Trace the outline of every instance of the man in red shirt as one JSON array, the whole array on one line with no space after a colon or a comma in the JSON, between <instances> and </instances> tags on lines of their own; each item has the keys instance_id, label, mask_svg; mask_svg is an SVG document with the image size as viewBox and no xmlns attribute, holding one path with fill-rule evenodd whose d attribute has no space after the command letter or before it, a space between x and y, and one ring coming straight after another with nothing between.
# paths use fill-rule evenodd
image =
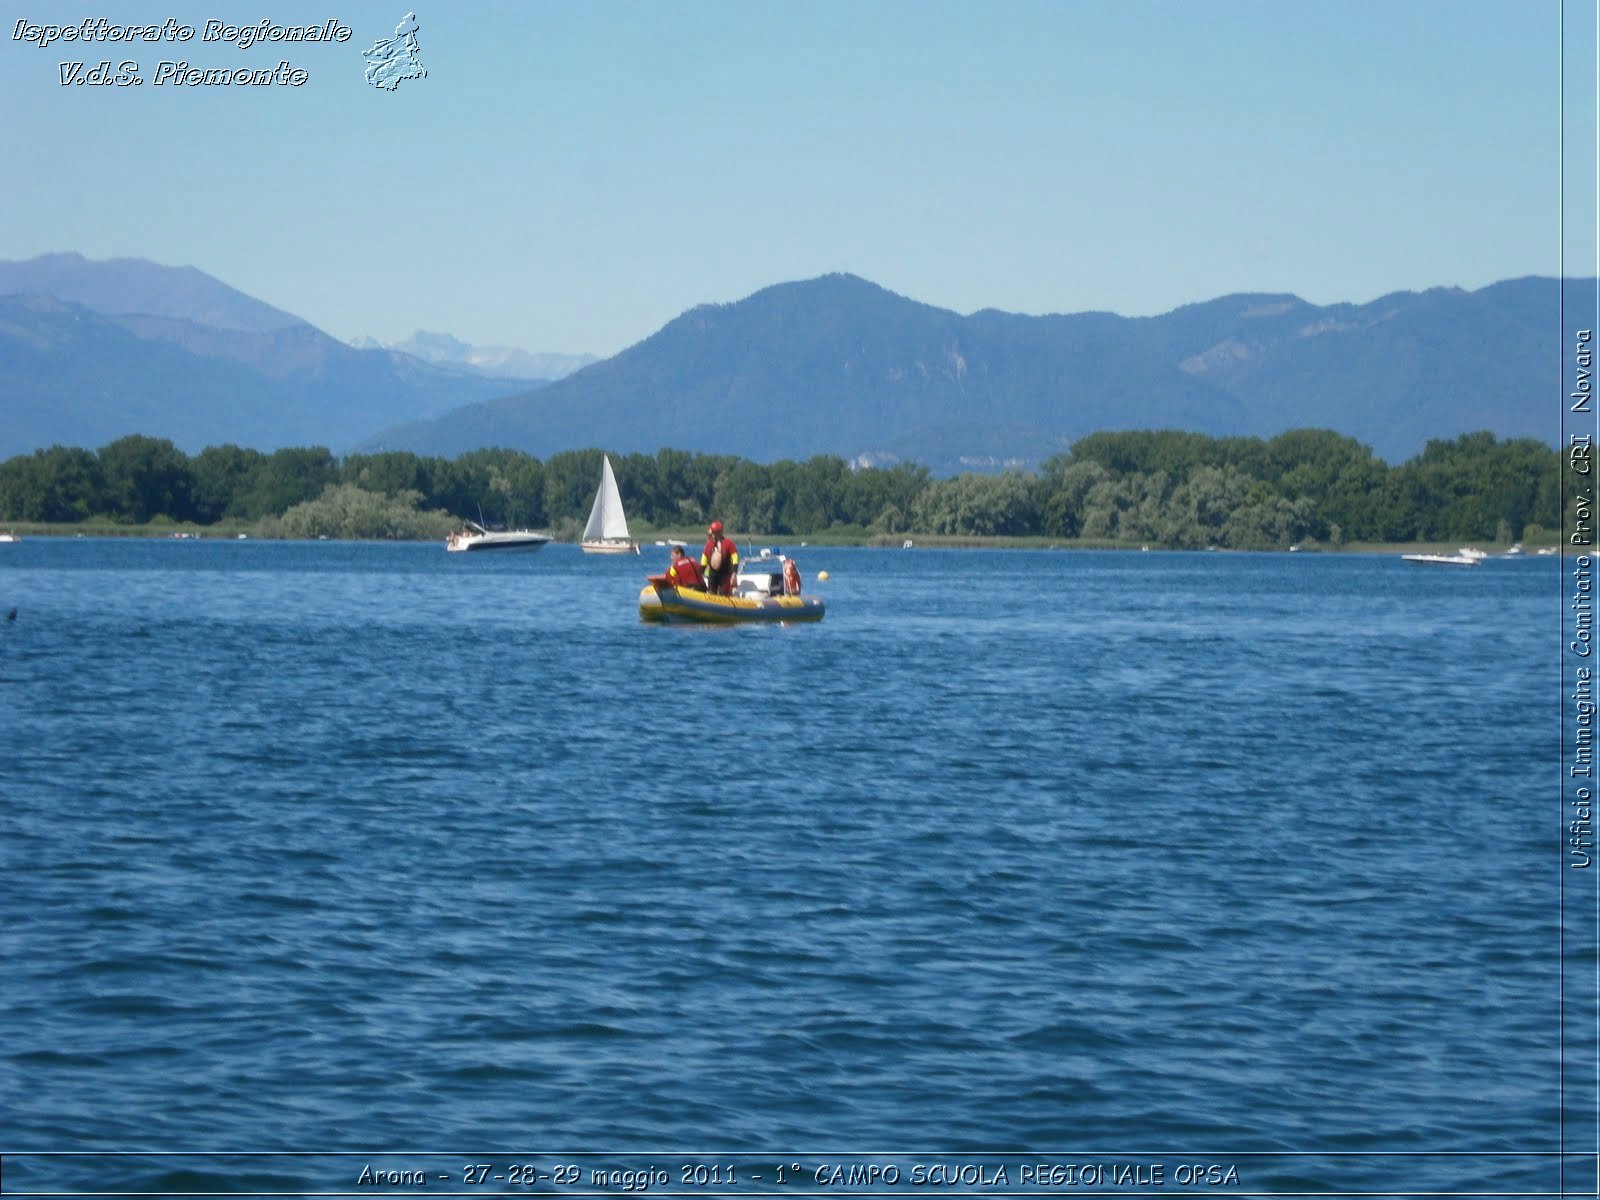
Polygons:
<instances>
[{"instance_id":1,"label":"man in red shirt","mask_svg":"<svg viewBox=\"0 0 1600 1200\"><path fill-rule=\"evenodd\" d=\"M721 521L715 520L709 525L707 538L700 563L708 593L731 595L739 560L737 548L733 541L723 536L723 527Z\"/></svg>"},{"instance_id":2,"label":"man in red shirt","mask_svg":"<svg viewBox=\"0 0 1600 1200\"><path fill-rule=\"evenodd\" d=\"M674 544L671 548L671 562L666 573L668 583L675 588L701 591L705 590L705 583L699 568L693 559L689 558L682 546Z\"/></svg>"}]
</instances>

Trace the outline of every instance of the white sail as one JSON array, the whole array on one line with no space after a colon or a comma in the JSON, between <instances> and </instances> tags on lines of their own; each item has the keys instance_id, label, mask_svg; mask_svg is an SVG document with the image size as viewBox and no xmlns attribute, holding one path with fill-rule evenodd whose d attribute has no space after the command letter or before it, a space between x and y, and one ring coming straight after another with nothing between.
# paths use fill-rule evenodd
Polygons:
<instances>
[{"instance_id":1,"label":"white sail","mask_svg":"<svg viewBox=\"0 0 1600 1200\"><path fill-rule=\"evenodd\" d=\"M630 534L609 456L603 456L603 470L601 482L582 536L583 542L630 540Z\"/></svg>"}]
</instances>

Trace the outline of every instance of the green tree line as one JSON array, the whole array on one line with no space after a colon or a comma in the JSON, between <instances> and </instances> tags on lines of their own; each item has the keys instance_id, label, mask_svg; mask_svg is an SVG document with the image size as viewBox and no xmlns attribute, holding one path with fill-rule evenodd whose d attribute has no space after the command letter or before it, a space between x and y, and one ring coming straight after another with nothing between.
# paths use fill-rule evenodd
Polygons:
<instances>
[{"instance_id":1,"label":"green tree line","mask_svg":"<svg viewBox=\"0 0 1600 1200\"><path fill-rule=\"evenodd\" d=\"M716 515L732 529L763 535L880 535L1033 536L1179 547L1273 548L1298 543L1532 540L1559 526L1559 462L1556 450L1533 439L1500 440L1486 431L1429 443L1421 454L1392 468L1355 440L1326 430L1296 430L1271 438L1219 438L1175 431L1105 432L1085 437L1033 473L969 474L938 480L917 463L858 470L837 455L762 464L732 456L669 450L611 456L629 518L651 529L693 527ZM132 434L95 450L55 446L0 462L0 521L71 524L87 521L265 524L287 536L432 536L461 519L574 534L587 515L601 471L599 448L558 453L545 460L507 449L482 449L451 459L396 452L335 457L327 448L295 448L266 453L225 444L188 456L167 440Z\"/></svg>"}]
</instances>

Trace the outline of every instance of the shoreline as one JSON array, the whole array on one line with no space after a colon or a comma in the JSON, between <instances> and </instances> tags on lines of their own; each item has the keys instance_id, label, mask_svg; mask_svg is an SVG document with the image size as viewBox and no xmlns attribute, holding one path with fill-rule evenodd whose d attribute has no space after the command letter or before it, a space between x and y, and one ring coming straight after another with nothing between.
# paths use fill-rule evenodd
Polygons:
<instances>
[{"instance_id":1,"label":"shoreline","mask_svg":"<svg viewBox=\"0 0 1600 1200\"><path fill-rule=\"evenodd\" d=\"M963 535L871 534L831 535L825 531L814 534L784 535L745 534L741 539L746 555L766 546L776 549L853 547L903 550L908 540L912 549L968 549L1135 552L1171 552L1182 548L1092 539ZM109 523L69 524L16 522L1 529L22 538L134 538L152 540L264 541L361 540L330 537L326 539L292 538L265 532L247 524L202 527L167 523L121 525ZM1349 543L1337 545L1309 543L1292 548L1266 548L1250 550L1213 547L1187 548L1220 553L1380 554L1387 555L1428 553L1453 554L1463 547L1460 539L1447 542ZM666 529L635 533L642 553L654 549L655 540L675 539L693 544L699 540L699 532ZM1524 556L1537 557L1545 548L1558 548L1564 557L1587 549L1562 545L1553 540L1536 544L1521 544ZM1505 556L1512 545L1490 541L1470 542L1466 543L1493 556ZM432 538L400 538L387 540L427 543L437 540Z\"/></svg>"}]
</instances>

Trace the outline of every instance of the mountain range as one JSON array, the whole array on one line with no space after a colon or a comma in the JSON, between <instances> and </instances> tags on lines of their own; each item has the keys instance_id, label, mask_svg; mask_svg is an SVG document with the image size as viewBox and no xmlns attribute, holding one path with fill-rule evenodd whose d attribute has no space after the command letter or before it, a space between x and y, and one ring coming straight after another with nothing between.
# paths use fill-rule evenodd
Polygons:
<instances>
[{"instance_id":1,"label":"mountain range","mask_svg":"<svg viewBox=\"0 0 1600 1200\"><path fill-rule=\"evenodd\" d=\"M1291 428L1324 427L1354 437L1393 463L1412 456L1429 440L1477 430L1552 441L1559 428L1559 396L1562 284L1550 278L1513 279L1474 291L1448 288L1396 293L1365 304L1314 305L1289 294L1234 294L1143 319L1098 312L1033 317L989 309L965 315L913 301L855 276L838 274L768 287L738 302L693 307L636 345L548 382L485 375L496 348L474 347L447 334L419 334L397 347L352 347L197 270L126 259L95 263L72 254L0 266L0 458L57 442L93 448L130 431L171 438L188 452L225 441L262 449L325 444L337 452L401 449L450 456L484 446L514 447L539 456L587 447L652 453L662 447L735 454L762 462L830 452L863 463L922 462L939 474L1013 464L1030 467L1095 431L1146 428L1267 437ZM1594 293L1594 280L1568 280L1568 306ZM552 356L552 370L572 367L575 356Z\"/></svg>"},{"instance_id":2,"label":"mountain range","mask_svg":"<svg viewBox=\"0 0 1600 1200\"><path fill-rule=\"evenodd\" d=\"M831 276L766 288L737 303L692 308L634 347L538 391L468 406L441 422L418 422L385 431L363 445L447 454L486 444L517 446L537 455L582 445L648 452L664 446L723 451L766 461L829 452L868 462L919 461L941 474L1012 463L1029 467L1093 431L1171 427L1215 436L1276 434L1297 427L1326 427L1360 440L1392 463L1415 454L1430 440L1484 429L1506 437L1552 438L1560 417L1550 384L1561 358L1560 287L1555 279L1523 278L1469 292L1453 288L1396 293L1365 304L1314 305L1289 294L1235 294L1143 319L1100 313L1030 316L987 310L965 316L907 299L852 275ZM1574 281L1572 295L1593 294L1593 281Z\"/></svg>"},{"instance_id":3,"label":"mountain range","mask_svg":"<svg viewBox=\"0 0 1600 1200\"><path fill-rule=\"evenodd\" d=\"M514 347L469 344L447 333L417 331L405 340L386 344L369 337L353 338L350 344L359 349L389 349L438 365L460 367L488 377L548 381L558 379L599 360L592 354L533 353Z\"/></svg>"},{"instance_id":4,"label":"mountain range","mask_svg":"<svg viewBox=\"0 0 1600 1200\"><path fill-rule=\"evenodd\" d=\"M387 425L439 416L467 403L529 389L527 379L488 377L474 369L430 363L389 349L357 349L192 267L167 267L136 258L94 262L75 254L51 254L23 262L0 263L0 459L56 443L95 448L132 432L168 438L187 452L229 442L261 450L319 445L342 451Z\"/></svg>"}]
</instances>

